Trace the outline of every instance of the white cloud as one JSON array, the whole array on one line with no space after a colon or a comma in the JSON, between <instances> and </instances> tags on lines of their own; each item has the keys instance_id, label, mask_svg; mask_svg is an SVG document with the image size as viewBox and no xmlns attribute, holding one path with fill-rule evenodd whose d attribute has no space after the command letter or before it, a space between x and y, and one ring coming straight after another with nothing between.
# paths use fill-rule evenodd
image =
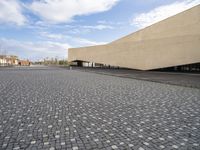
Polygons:
<instances>
[{"instance_id":1,"label":"white cloud","mask_svg":"<svg viewBox=\"0 0 200 150\"><path fill-rule=\"evenodd\" d=\"M17 55L23 58L28 59L34 60L39 59L45 58L47 57L52 58L50 57L56 58L54 57L63 58L67 58L67 50L70 46L70 45L66 43L54 42L50 41L36 42L23 42L11 39L0 38L0 44L3 50L7 52L7 54L12 54Z\"/></svg>"},{"instance_id":2,"label":"white cloud","mask_svg":"<svg viewBox=\"0 0 200 150\"><path fill-rule=\"evenodd\" d=\"M82 34L87 34L93 31L98 30L114 29L115 29L115 26L108 25L104 25L98 24L100 25L78 25L72 26L71 25L70 30L68 30L68 33L72 34L76 34L80 35L80 34L84 35Z\"/></svg>"},{"instance_id":3,"label":"white cloud","mask_svg":"<svg viewBox=\"0 0 200 150\"><path fill-rule=\"evenodd\" d=\"M101 42L93 41L88 39L75 36L76 37L62 34L51 33L47 32L40 32L39 35L43 37L46 40L52 40L62 42L60 41L68 43L74 43L72 44L76 47L88 46L99 45L106 44L106 42Z\"/></svg>"},{"instance_id":4,"label":"white cloud","mask_svg":"<svg viewBox=\"0 0 200 150\"><path fill-rule=\"evenodd\" d=\"M83 26L83 28L89 29L100 30L109 29L113 29L114 27L107 25L97 25L95 26Z\"/></svg>"},{"instance_id":5,"label":"white cloud","mask_svg":"<svg viewBox=\"0 0 200 150\"><path fill-rule=\"evenodd\" d=\"M26 18L23 16L22 11L22 7L18 1L19 0L0 0L0 23L12 23L18 25L24 25L26 21Z\"/></svg>"},{"instance_id":6,"label":"white cloud","mask_svg":"<svg viewBox=\"0 0 200 150\"><path fill-rule=\"evenodd\" d=\"M50 39L59 40L65 39L63 38L67 37L61 34L54 34L46 32L40 32L40 36Z\"/></svg>"},{"instance_id":7,"label":"white cloud","mask_svg":"<svg viewBox=\"0 0 200 150\"><path fill-rule=\"evenodd\" d=\"M94 13L106 11L112 8L119 0L44 0L36 1L36 0L30 5L30 9L37 14L43 18L43 19L52 23L61 23L68 22L72 20L74 16L86 15Z\"/></svg>"},{"instance_id":8,"label":"white cloud","mask_svg":"<svg viewBox=\"0 0 200 150\"><path fill-rule=\"evenodd\" d=\"M100 42L92 41L87 39L81 38L73 38L72 40L77 43L77 45L82 47L83 46L88 46L101 45L106 44L106 42Z\"/></svg>"},{"instance_id":9,"label":"white cloud","mask_svg":"<svg viewBox=\"0 0 200 150\"><path fill-rule=\"evenodd\" d=\"M112 21L100 20L96 22L99 24L104 25L108 24L106 25L127 25L126 22L119 22L113 21L115 22Z\"/></svg>"},{"instance_id":10,"label":"white cloud","mask_svg":"<svg viewBox=\"0 0 200 150\"><path fill-rule=\"evenodd\" d=\"M142 13L137 15L131 20L131 24L139 28L139 29L142 28L149 26L155 23L165 19L169 17L177 14L181 12L199 4L200 4L200 0L184 0L182 1L177 1L173 3L168 5L164 5L156 8L146 13Z\"/></svg>"}]
</instances>

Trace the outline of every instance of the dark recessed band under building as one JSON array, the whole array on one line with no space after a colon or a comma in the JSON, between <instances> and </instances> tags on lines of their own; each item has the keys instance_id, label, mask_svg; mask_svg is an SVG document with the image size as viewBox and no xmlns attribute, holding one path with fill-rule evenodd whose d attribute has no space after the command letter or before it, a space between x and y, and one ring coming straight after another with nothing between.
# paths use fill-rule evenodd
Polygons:
<instances>
[{"instance_id":1,"label":"dark recessed band under building","mask_svg":"<svg viewBox=\"0 0 200 150\"><path fill-rule=\"evenodd\" d=\"M152 70L164 68L173 68L177 70L185 69L189 71L194 71L192 70L200 71L200 4L188 10L171 17L148 27L129 35L105 45L101 45L88 47L74 48L69 49L68 54L70 62L77 62L78 66L82 66L84 62L92 63L109 66L114 66L142 70Z\"/></svg>"}]
</instances>

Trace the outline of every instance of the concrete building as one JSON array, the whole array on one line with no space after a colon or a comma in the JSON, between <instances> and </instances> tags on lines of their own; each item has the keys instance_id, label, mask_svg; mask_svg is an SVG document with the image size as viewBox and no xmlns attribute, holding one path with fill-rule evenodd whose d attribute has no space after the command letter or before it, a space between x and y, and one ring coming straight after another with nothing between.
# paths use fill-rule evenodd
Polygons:
<instances>
[{"instance_id":1,"label":"concrete building","mask_svg":"<svg viewBox=\"0 0 200 150\"><path fill-rule=\"evenodd\" d=\"M188 10L166 19L162 21L145 28L141 30L105 45L91 46L92 47L73 48L69 49L68 54L69 58L67 59L72 62L76 62L78 65L82 66L84 62L91 62L109 66L117 66L127 68L137 69L142 70L152 70L156 69L173 67L174 69L187 68L191 69L192 68L200 69L200 8L200 4Z\"/></svg>"},{"instance_id":2,"label":"concrete building","mask_svg":"<svg viewBox=\"0 0 200 150\"><path fill-rule=\"evenodd\" d=\"M0 55L0 66L14 66L18 65L18 57L13 55Z\"/></svg>"}]
</instances>

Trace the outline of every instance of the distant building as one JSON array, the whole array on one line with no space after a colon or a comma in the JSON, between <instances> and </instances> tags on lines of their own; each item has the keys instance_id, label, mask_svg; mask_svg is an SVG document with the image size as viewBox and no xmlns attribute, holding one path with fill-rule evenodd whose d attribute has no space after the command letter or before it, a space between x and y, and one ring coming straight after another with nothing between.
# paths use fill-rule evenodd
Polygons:
<instances>
[{"instance_id":1,"label":"distant building","mask_svg":"<svg viewBox=\"0 0 200 150\"><path fill-rule=\"evenodd\" d=\"M18 57L13 55L0 55L0 66L13 66L18 65Z\"/></svg>"},{"instance_id":2,"label":"distant building","mask_svg":"<svg viewBox=\"0 0 200 150\"><path fill-rule=\"evenodd\" d=\"M16 65L24 66L30 66L30 64L31 64L29 60L21 60L17 57L19 56L9 55L0 55L0 66L18 66Z\"/></svg>"},{"instance_id":3,"label":"distant building","mask_svg":"<svg viewBox=\"0 0 200 150\"><path fill-rule=\"evenodd\" d=\"M18 57L13 55L10 55L10 60L12 65L18 65L18 61L19 61Z\"/></svg>"},{"instance_id":4,"label":"distant building","mask_svg":"<svg viewBox=\"0 0 200 150\"><path fill-rule=\"evenodd\" d=\"M7 63L5 56L6 55L0 55L0 66L2 66L6 65L6 61Z\"/></svg>"},{"instance_id":5,"label":"distant building","mask_svg":"<svg viewBox=\"0 0 200 150\"><path fill-rule=\"evenodd\" d=\"M6 55L6 60L8 65L14 66L18 65L18 57L13 55L8 55L7 57Z\"/></svg>"},{"instance_id":6,"label":"distant building","mask_svg":"<svg viewBox=\"0 0 200 150\"><path fill-rule=\"evenodd\" d=\"M31 64L29 60L19 60L19 63L17 63L21 66L30 66L30 64Z\"/></svg>"}]
</instances>

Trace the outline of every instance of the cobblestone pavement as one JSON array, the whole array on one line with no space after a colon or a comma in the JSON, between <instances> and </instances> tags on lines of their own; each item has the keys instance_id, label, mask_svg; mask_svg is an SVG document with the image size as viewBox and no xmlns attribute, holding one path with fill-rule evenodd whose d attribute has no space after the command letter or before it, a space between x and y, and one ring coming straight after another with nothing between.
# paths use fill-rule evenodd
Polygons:
<instances>
[{"instance_id":1,"label":"cobblestone pavement","mask_svg":"<svg viewBox=\"0 0 200 150\"><path fill-rule=\"evenodd\" d=\"M137 150L176 149L191 150L193 149L200 150L200 90L196 89L137 80L109 76L71 70L50 68L45 68L19 69L16 68L12 69L0 69L0 149L48 149L52 150L57 149L77 150L86 149L100 149L104 150L119 149L127 150L132 149Z\"/></svg>"},{"instance_id":2,"label":"cobblestone pavement","mask_svg":"<svg viewBox=\"0 0 200 150\"><path fill-rule=\"evenodd\" d=\"M183 86L187 87L196 88L200 89L200 72L187 73L185 72L171 72L153 71L143 71L130 69L120 68L121 69L113 68L104 68L96 67L98 68L86 67L73 67L73 69L89 72L107 75L134 79L139 80L149 81L167 84Z\"/></svg>"}]
</instances>

